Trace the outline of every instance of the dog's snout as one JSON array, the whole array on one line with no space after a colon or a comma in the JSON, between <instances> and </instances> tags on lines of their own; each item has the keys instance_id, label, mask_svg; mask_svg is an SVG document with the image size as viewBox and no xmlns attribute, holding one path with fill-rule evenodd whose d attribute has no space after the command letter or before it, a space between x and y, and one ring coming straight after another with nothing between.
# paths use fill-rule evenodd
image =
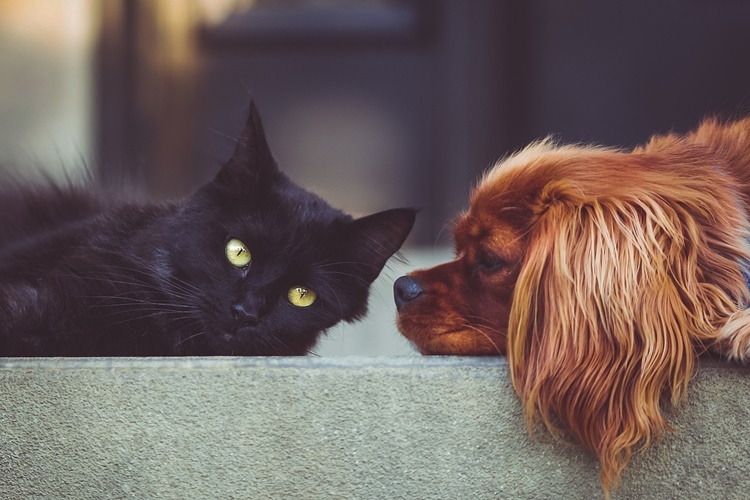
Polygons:
<instances>
[{"instance_id":1,"label":"dog's snout","mask_svg":"<svg viewBox=\"0 0 750 500\"><path fill-rule=\"evenodd\" d=\"M420 284L416 280L409 276L402 276L395 281L394 286L394 299L398 310L400 311L403 306L419 297L424 291Z\"/></svg>"}]
</instances>

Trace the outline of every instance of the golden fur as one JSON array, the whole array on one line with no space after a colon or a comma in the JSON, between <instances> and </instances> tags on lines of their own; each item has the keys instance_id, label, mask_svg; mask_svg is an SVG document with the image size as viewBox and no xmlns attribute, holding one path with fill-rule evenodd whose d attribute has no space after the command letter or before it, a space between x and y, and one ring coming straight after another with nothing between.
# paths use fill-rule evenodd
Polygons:
<instances>
[{"instance_id":1,"label":"golden fur","mask_svg":"<svg viewBox=\"0 0 750 500\"><path fill-rule=\"evenodd\" d=\"M569 435L594 452L601 461L601 478L606 494L615 486L633 451L648 445L669 427L659 406L663 401L675 404L683 400L699 354L710 348L738 362L750 360L750 299L745 269L750 261L748 212L750 197L750 118L727 124L709 119L691 134L659 136L630 152L598 147L558 146L548 140L537 143L491 168L472 194L468 211L459 218L454 233L457 257L452 262L410 274L422 292L399 306L399 328L424 354L507 355L512 381L521 399L529 427L539 421L555 434Z\"/></svg>"}]
</instances>

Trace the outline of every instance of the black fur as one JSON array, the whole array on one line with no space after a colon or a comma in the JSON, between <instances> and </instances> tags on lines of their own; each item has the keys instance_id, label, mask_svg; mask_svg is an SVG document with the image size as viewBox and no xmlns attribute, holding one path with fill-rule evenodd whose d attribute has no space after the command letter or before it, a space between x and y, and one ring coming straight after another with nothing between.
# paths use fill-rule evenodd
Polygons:
<instances>
[{"instance_id":1,"label":"black fur","mask_svg":"<svg viewBox=\"0 0 750 500\"><path fill-rule=\"evenodd\" d=\"M117 204L97 194L95 189L47 187L9 190L0 197L0 356L158 356L181 355L299 355L307 353L323 331L342 320L352 321L365 315L370 285L388 260L399 249L414 224L415 212L411 209L390 210L356 220L292 183L276 166L266 141L257 111L251 103L250 118L233 155L214 180L183 201L163 204ZM249 248L253 258L248 268L236 268L227 261L224 249L229 238L240 238ZM286 299L289 288L302 285L315 291L319 299L309 308L296 308ZM253 322L234 318L237 306L253 312Z\"/></svg>"}]
</instances>

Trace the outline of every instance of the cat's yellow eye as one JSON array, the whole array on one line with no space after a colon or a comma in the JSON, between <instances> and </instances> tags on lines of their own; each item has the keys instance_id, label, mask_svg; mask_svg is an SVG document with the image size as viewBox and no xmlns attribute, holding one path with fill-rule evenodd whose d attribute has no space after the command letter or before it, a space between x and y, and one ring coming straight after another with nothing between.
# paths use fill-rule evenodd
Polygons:
<instances>
[{"instance_id":1,"label":"cat's yellow eye","mask_svg":"<svg viewBox=\"0 0 750 500\"><path fill-rule=\"evenodd\" d=\"M247 266L251 261L251 255L248 249L244 243L237 239L232 239L227 242L225 249L225 253L228 261L234 266L240 268Z\"/></svg>"},{"instance_id":2,"label":"cat's yellow eye","mask_svg":"<svg viewBox=\"0 0 750 500\"><path fill-rule=\"evenodd\" d=\"M288 293L288 299L291 304L298 307L308 307L314 303L317 297L315 292L305 287L297 286L290 289Z\"/></svg>"}]
</instances>

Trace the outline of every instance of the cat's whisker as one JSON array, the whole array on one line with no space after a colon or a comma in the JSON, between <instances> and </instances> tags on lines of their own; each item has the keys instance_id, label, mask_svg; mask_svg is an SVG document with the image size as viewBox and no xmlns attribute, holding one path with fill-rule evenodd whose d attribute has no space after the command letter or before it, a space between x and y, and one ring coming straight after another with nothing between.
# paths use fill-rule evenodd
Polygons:
<instances>
[{"instance_id":1,"label":"cat's whisker","mask_svg":"<svg viewBox=\"0 0 750 500\"><path fill-rule=\"evenodd\" d=\"M206 331L201 331L187 337L181 339L176 342L175 346L180 346L191 340L200 336L205 335ZM174 335L175 339L176 338L180 337L178 335Z\"/></svg>"},{"instance_id":2,"label":"cat's whisker","mask_svg":"<svg viewBox=\"0 0 750 500\"><path fill-rule=\"evenodd\" d=\"M173 338L178 339L175 344L176 346L180 346L193 339L202 336L206 334L206 330L202 328L197 332L186 337L180 338L182 333L186 330L194 327L195 326L202 326L200 319L196 319L175 332L173 332Z\"/></svg>"},{"instance_id":3,"label":"cat's whisker","mask_svg":"<svg viewBox=\"0 0 750 500\"><path fill-rule=\"evenodd\" d=\"M165 318L173 317L177 319L185 318L191 316L191 312L189 311L166 310L157 308L142 308L136 309L130 308L124 311L118 311L114 314L103 314L98 316L103 317L109 317L117 315L127 315L133 318L134 321L147 318L148 317L156 317L161 316ZM149 313L145 315L139 315L139 313Z\"/></svg>"},{"instance_id":4,"label":"cat's whisker","mask_svg":"<svg viewBox=\"0 0 750 500\"><path fill-rule=\"evenodd\" d=\"M164 293L164 290L151 283L144 282L137 280L133 280L125 281L120 278L124 277L109 274L111 275L93 276L85 276L77 275L76 277L83 280L95 281L100 283L109 285L113 284L137 287L141 289L141 291L151 291L160 293ZM114 278L119 278L121 279L112 279ZM123 293L129 293L128 291Z\"/></svg>"},{"instance_id":5,"label":"cat's whisker","mask_svg":"<svg viewBox=\"0 0 750 500\"><path fill-rule=\"evenodd\" d=\"M129 308L127 309L114 310L108 313L96 315L101 318L109 318L121 316L125 316L127 317L120 322L107 324L105 326L109 327L130 322L136 322L144 319L161 317L166 319L170 317L176 317L176 319L188 318L192 315L190 311L171 311L158 308L141 308L137 309Z\"/></svg>"},{"instance_id":6,"label":"cat's whisker","mask_svg":"<svg viewBox=\"0 0 750 500\"><path fill-rule=\"evenodd\" d=\"M282 355L289 352L293 351L282 339L280 335L273 336L267 337L265 339L270 347L274 348L276 355ZM274 342L281 345L274 345Z\"/></svg>"},{"instance_id":7,"label":"cat's whisker","mask_svg":"<svg viewBox=\"0 0 750 500\"><path fill-rule=\"evenodd\" d=\"M99 298L100 300L87 308L87 311L102 310L109 308L116 309L121 309L120 314L126 314L136 312L142 310L148 310L157 311L174 314L189 314L196 308L188 304L166 303L157 302L138 298L132 298L119 295L117 296L85 296L85 298ZM136 306L142 306L137 309Z\"/></svg>"},{"instance_id":8,"label":"cat's whisker","mask_svg":"<svg viewBox=\"0 0 750 500\"><path fill-rule=\"evenodd\" d=\"M190 293L178 293L172 292L171 298L184 303L174 302L156 302L152 299L129 297L127 299L135 302L140 300L144 302L163 304L166 307L177 307L192 308L191 302L198 298L203 303L211 308L216 309L210 303L206 303L202 296ZM78 275L76 276L82 279L88 279L100 281L102 283L138 286L142 289L151 290L160 294L164 294L164 289L154 285L138 280L134 280L129 276L122 276L132 281L115 280L111 279L112 273L109 277L105 276L99 277L86 277ZM90 295L87 297L95 298L108 299L112 297L124 297L137 293L136 291L127 291L119 294L97 295Z\"/></svg>"},{"instance_id":9,"label":"cat's whisker","mask_svg":"<svg viewBox=\"0 0 750 500\"><path fill-rule=\"evenodd\" d=\"M338 262L333 262L317 265L321 268L332 267L347 265L351 265L362 266L371 268L376 269L380 266L363 262L353 261L336 261Z\"/></svg>"},{"instance_id":10,"label":"cat's whisker","mask_svg":"<svg viewBox=\"0 0 750 500\"><path fill-rule=\"evenodd\" d=\"M106 282L112 282L111 279L113 277L129 281L115 281L119 284L129 284L138 285L158 291L163 291L163 289L155 285L152 280L157 281L163 285L168 285L177 290L184 293L184 297L189 297L196 293L202 293L199 288L179 278L172 276L165 278L154 274L150 274L142 269L134 267L129 267L110 265L106 274L100 277L95 276L89 277L78 275L78 277L99 280ZM109 269L115 269L126 272L121 274L112 273ZM141 275L149 279L140 279L131 273L133 273ZM144 268L148 268L144 262Z\"/></svg>"},{"instance_id":11,"label":"cat's whisker","mask_svg":"<svg viewBox=\"0 0 750 500\"><path fill-rule=\"evenodd\" d=\"M163 308L166 310L172 309L179 310L191 310L195 308L188 304L182 304L167 302L160 302L137 298L133 298L124 296L87 296L90 298L99 298L103 300L96 307L113 307L134 304L140 304Z\"/></svg>"},{"instance_id":12,"label":"cat's whisker","mask_svg":"<svg viewBox=\"0 0 750 500\"><path fill-rule=\"evenodd\" d=\"M146 314L135 318L131 317L126 318L120 321L107 322L102 324L101 327L107 329L115 327L121 325L130 323L133 324L135 320L141 319L140 320L157 317L161 314L158 312L153 312L155 313ZM108 315L103 315L102 318L104 318L122 315L122 313L115 312L115 313Z\"/></svg>"},{"instance_id":13,"label":"cat's whisker","mask_svg":"<svg viewBox=\"0 0 750 500\"><path fill-rule=\"evenodd\" d=\"M325 273L328 274L335 274L344 276L355 279L367 285L371 284L370 283L369 281L361 277L351 273L347 273L339 271L334 271L326 270Z\"/></svg>"},{"instance_id":14,"label":"cat's whisker","mask_svg":"<svg viewBox=\"0 0 750 500\"><path fill-rule=\"evenodd\" d=\"M343 307L340 299L334 288L330 285L326 285L320 290L320 294L321 298L331 295L337 300L339 313L341 316L343 313Z\"/></svg>"}]
</instances>

